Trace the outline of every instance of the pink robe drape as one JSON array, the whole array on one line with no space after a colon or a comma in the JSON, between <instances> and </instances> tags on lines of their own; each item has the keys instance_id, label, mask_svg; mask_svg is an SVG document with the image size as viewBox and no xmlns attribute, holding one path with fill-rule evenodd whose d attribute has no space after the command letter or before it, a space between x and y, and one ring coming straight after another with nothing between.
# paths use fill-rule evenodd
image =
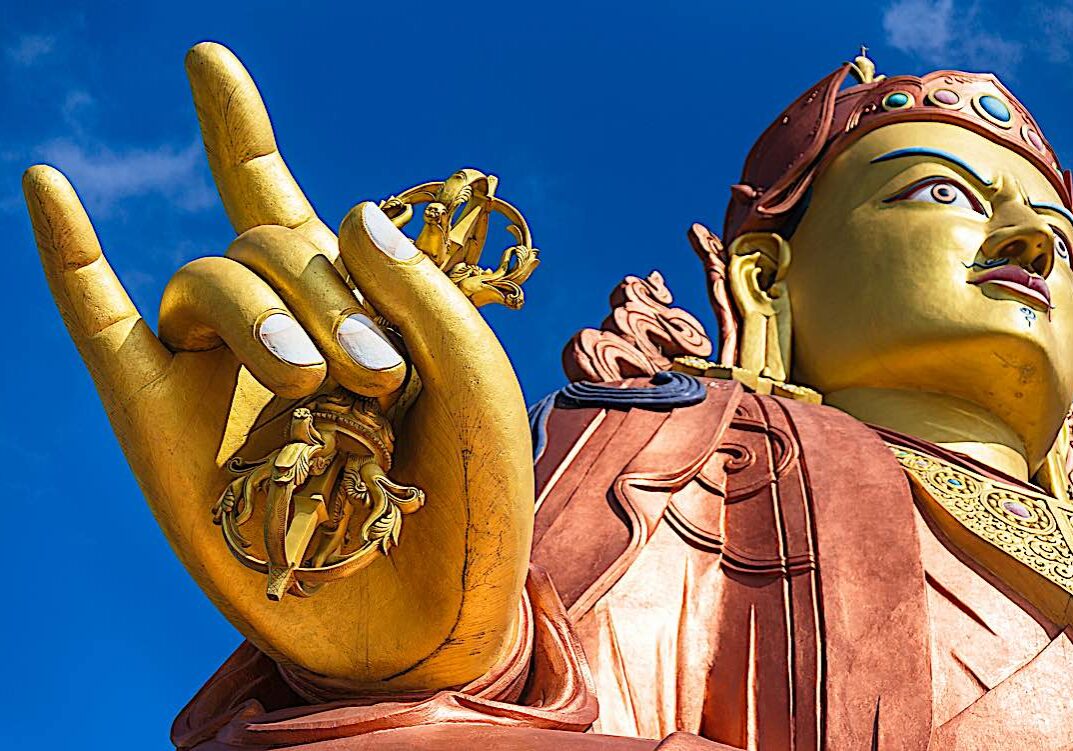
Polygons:
<instances>
[{"instance_id":1,"label":"pink robe drape","mask_svg":"<svg viewBox=\"0 0 1073 751\"><path fill-rule=\"evenodd\" d=\"M876 431L833 409L746 393L734 382L709 381L707 398L696 406L665 411L640 408L553 409L547 420L548 441L536 465L538 496L532 571L520 610L523 627L514 650L487 675L466 687L421 697L346 699L316 706L302 702L270 659L245 643L182 711L172 732L180 748L425 749L759 749L1012 749L1038 751L1073 748L1073 630L1062 630L947 544L920 513L899 465Z\"/></svg>"}]
</instances>

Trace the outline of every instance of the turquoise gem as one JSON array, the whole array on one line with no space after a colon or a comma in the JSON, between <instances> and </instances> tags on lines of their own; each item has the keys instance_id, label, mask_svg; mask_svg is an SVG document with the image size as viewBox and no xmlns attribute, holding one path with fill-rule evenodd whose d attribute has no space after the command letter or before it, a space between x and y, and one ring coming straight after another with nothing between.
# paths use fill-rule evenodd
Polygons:
<instances>
[{"instance_id":1,"label":"turquoise gem","mask_svg":"<svg viewBox=\"0 0 1073 751\"><path fill-rule=\"evenodd\" d=\"M909 103L909 97L906 93L900 92L896 92L889 95L886 99L887 106L894 108L898 108L903 107Z\"/></svg>"},{"instance_id":2,"label":"turquoise gem","mask_svg":"<svg viewBox=\"0 0 1073 751\"><path fill-rule=\"evenodd\" d=\"M949 479L948 480L948 484L952 485L956 487L962 487L963 483L957 479L951 478Z\"/></svg>"},{"instance_id":3,"label":"turquoise gem","mask_svg":"<svg viewBox=\"0 0 1073 751\"><path fill-rule=\"evenodd\" d=\"M1004 122L1009 122L1011 118L1011 112L1005 103L996 97L991 95L984 95L979 100L980 107L988 114L997 120Z\"/></svg>"}]
</instances>

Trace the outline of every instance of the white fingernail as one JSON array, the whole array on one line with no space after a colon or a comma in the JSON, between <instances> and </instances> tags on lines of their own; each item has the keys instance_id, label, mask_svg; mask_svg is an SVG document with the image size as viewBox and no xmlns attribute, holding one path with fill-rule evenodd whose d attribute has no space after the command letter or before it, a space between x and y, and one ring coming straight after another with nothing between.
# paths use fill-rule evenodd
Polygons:
<instances>
[{"instance_id":1,"label":"white fingernail","mask_svg":"<svg viewBox=\"0 0 1073 751\"><path fill-rule=\"evenodd\" d=\"M419 251L410 239L396 227L383 211L373 203L366 203L363 208L362 217L365 228L376 246L387 255L398 260L407 260L414 257Z\"/></svg>"},{"instance_id":2,"label":"white fingernail","mask_svg":"<svg viewBox=\"0 0 1073 751\"><path fill-rule=\"evenodd\" d=\"M261 322L258 334L267 349L277 357L291 364L302 366L322 364L324 360L309 337L293 318L283 313L273 313Z\"/></svg>"},{"instance_id":3,"label":"white fingernail","mask_svg":"<svg viewBox=\"0 0 1073 751\"><path fill-rule=\"evenodd\" d=\"M370 318L362 314L353 314L343 320L338 329L337 338L343 349L359 364L371 370L383 370L400 365L404 360Z\"/></svg>"}]
</instances>

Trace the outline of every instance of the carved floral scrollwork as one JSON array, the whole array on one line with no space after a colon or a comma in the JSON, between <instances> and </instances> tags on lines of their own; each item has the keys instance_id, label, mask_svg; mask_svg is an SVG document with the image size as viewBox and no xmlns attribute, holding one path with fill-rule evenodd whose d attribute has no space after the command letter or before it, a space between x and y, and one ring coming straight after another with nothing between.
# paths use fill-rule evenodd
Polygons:
<instances>
[{"instance_id":1,"label":"carved floral scrollwork","mask_svg":"<svg viewBox=\"0 0 1073 751\"><path fill-rule=\"evenodd\" d=\"M728 252L718 237L701 224L693 224L687 236L706 271L709 299L718 324L719 348L718 363L705 359L713 352L712 340L698 320L686 311L671 306L673 299L661 275L655 270L646 279L627 276L611 296L612 313L597 329L582 329L568 342L562 356L564 371L571 381L609 382L674 370L692 375L739 381L749 391L817 403L822 402L822 396L812 389L786 382L760 370L744 368L739 361L742 319L737 306L733 301L728 281Z\"/></svg>"},{"instance_id":2,"label":"carved floral scrollwork","mask_svg":"<svg viewBox=\"0 0 1073 751\"><path fill-rule=\"evenodd\" d=\"M255 463L234 459L228 466L236 475L213 508L214 521L222 527L225 544L241 564L267 576L266 596L277 601L287 595L308 596L324 583L350 576L398 544L403 515L418 510L425 500L422 490L397 484L387 477L393 444L392 428L374 401L340 391L293 411L287 444ZM241 529L254 518L262 520L263 550L254 551L254 544ZM362 507L369 511L360 524L356 521L355 510Z\"/></svg>"},{"instance_id":3,"label":"carved floral scrollwork","mask_svg":"<svg viewBox=\"0 0 1073 751\"><path fill-rule=\"evenodd\" d=\"M890 445L895 457L920 489L967 530L1060 588L1070 597L1073 593L1073 507L1066 501L1004 485L985 477L975 475L939 459L900 446Z\"/></svg>"},{"instance_id":4,"label":"carved floral scrollwork","mask_svg":"<svg viewBox=\"0 0 1073 751\"><path fill-rule=\"evenodd\" d=\"M712 344L701 323L685 310L671 307L673 298L660 272L654 271L645 278L627 276L613 291L610 298L612 312L598 329L584 329L572 338L563 351L563 367L571 381L611 382L628 377L650 375L671 369L673 357L682 356L706 357L712 353Z\"/></svg>"},{"instance_id":5,"label":"carved floral scrollwork","mask_svg":"<svg viewBox=\"0 0 1073 751\"><path fill-rule=\"evenodd\" d=\"M519 210L495 195L499 179L472 169L462 169L444 181L427 183L413 187L382 202L381 207L401 230L415 215L415 206L424 204L422 228L414 244L435 262L477 307L496 302L512 309L520 309L525 302L522 287L539 264L539 251L535 248L527 222ZM492 213L501 214L508 222L506 229L516 242L501 253L499 264L495 269L479 266Z\"/></svg>"},{"instance_id":6,"label":"carved floral scrollwork","mask_svg":"<svg viewBox=\"0 0 1073 751\"><path fill-rule=\"evenodd\" d=\"M708 283L707 288L709 300L717 321L720 345L719 350L719 364L728 368L737 364L740 317L731 300L727 282L727 270L728 258L726 250L719 237L702 224L695 223L691 226L688 236L691 245L701 262L704 268Z\"/></svg>"}]
</instances>

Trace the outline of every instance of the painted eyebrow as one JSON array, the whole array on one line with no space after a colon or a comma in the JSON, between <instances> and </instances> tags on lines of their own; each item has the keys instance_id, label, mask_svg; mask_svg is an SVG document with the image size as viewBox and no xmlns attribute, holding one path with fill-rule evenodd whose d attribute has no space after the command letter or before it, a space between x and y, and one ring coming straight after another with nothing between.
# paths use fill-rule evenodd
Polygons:
<instances>
[{"instance_id":1,"label":"painted eyebrow","mask_svg":"<svg viewBox=\"0 0 1073 751\"><path fill-rule=\"evenodd\" d=\"M984 178L972 167L962 159L948 152L922 147L910 147L896 150L870 160L872 164L884 162L900 158L920 156L927 156L940 159L956 165L967 172L981 184L990 187L993 182Z\"/></svg>"},{"instance_id":2,"label":"painted eyebrow","mask_svg":"<svg viewBox=\"0 0 1073 751\"><path fill-rule=\"evenodd\" d=\"M1063 216L1071 224L1073 224L1073 212L1062 206L1045 203L1030 203L1030 206L1034 209L1041 209L1053 211Z\"/></svg>"}]
</instances>

